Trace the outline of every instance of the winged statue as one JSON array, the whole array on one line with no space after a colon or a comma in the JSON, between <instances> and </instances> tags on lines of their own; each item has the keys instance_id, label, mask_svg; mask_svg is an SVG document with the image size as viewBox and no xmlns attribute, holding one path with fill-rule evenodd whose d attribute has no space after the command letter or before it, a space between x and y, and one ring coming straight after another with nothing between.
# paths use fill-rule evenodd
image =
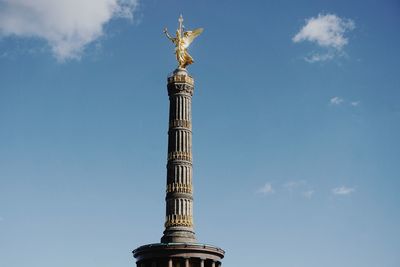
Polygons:
<instances>
[{"instance_id":1,"label":"winged statue","mask_svg":"<svg viewBox=\"0 0 400 267\"><path fill-rule=\"evenodd\" d=\"M195 62L187 51L188 48L195 38L203 32L203 28L198 28L194 30L190 31L184 31L183 20L182 14L178 19L179 23L179 27L176 31L176 37L172 37L168 32L166 27L164 30L164 32L168 39L172 41L175 46L175 50L176 58L178 62L180 68L187 68L185 67Z\"/></svg>"}]
</instances>

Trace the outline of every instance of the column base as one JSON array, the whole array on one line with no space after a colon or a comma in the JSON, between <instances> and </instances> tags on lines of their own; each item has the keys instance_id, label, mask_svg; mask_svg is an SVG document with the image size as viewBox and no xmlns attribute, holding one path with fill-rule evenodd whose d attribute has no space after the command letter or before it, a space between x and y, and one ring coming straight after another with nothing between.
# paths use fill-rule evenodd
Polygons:
<instances>
[{"instance_id":1,"label":"column base","mask_svg":"<svg viewBox=\"0 0 400 267\"><path fill-rule=\"evenodd\" d=\"M165 230L162 238L161 239L161 243L196 243L196 239L195 234L194 232L181 227L172 227Z\"/></svg>"}]
</instances>

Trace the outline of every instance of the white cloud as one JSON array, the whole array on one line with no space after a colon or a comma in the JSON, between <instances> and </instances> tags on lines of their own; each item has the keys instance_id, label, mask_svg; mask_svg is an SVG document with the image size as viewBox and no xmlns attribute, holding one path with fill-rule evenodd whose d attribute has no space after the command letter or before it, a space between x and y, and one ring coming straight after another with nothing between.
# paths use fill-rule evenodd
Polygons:
<instances>
[{"instance_id":1,"label":"white cloud","mask_svg":"<svg viewBox=\"0 0 400 267\"><path fill-rule=\"evenodd\" d=\"M328 47L332 47L337 49L341 49L345 45L348 43L348 39L344 35L346 31L352 30L356 27L353 21L349 19L343 19L333 14L329 14L325 15L319 14L317 18L313 17L306 20L306 25L291 39L295 42L300 42L306 40L312 42L316 42L319 46Z\"/></svg>"},{"instance_id":2,"label":"white cloud","mask_svg":"<svg viewBox=\"0 0 400 267\"><path fill-rule=\"evenodd\" d=\"M263 186L256 192L266 195L273 194L275 192L273 188L271 183L265 183L264 186Z\"/></svg>"},{"instance_id":3,"label":"white cloud","mask_svg":"<svg viewBox=\"0 0 400 267\"><path fill-rule=\"evenodd\" d=\"M303 196L308 199L312 198L312 197L315 192L314 190L310 190L303 192Z\"/></svg>"},{"instance_id":4,"label":"white cloud","mask_svg":"<svg viewBox=\"0 0 400 267\"><path fill-rule=\"evenodd\" d=\"M323 53L314 53L310 56L305 58L306 61L311 63L321 61L325 61L333 59L337 55L343 55L342 49L348 42L348 38L344 35L355 28L355 23L350 19L341 18L334 14L320 14L316 17L312 17L306 20L306 24L301 29L291 40L296 43L304 41L308 41L316 44L321 48L325 49Z\"/></svg>"},{"instance_id":5,"label":"white cloud","mask_svg":"<svg viewBox=\"0 0 400 267\"><path fill-rule=\"evenodd\" d=\"M87 45L103 35L103 26L113 18L119 18L132 19L134 11L138 4L138 0L33 0L0 0L0 36L33 37L43 39L48 43L51 48L53 53L58 60L63 61L67 59L79 59L84 49Z\"/></svg>"},{"instance_id":6,"label":"white cloud","mask_svg":"<svg viewBox=\"0 0 400 267\"><path fill-rule=\"evenodd\" d=\"M341 187L334 188L332 189L332 193L336 195L348 195L354 192L355 190L354 188L350 188L345 186L341 186Z\"/></svg>"},{"instance_id":7,"label":"white cloud","mask_svg":"<svg viewBox=\"0 0 400 267\"><path fill-rule=\"evenodd\" d=\"M355 107L359 106L360 102L361 101L354 101L350 103L351 105L351 106Z\"/></svg>"},{"instance_id":8,"label":"white cloud","mask_svg":"<svg viewBox=\"0 0 400 267\"><path fill-rule=\"evenodd\" d=\"M337 96L333 97L330 99L330 104L333 105L338 105L342 104L344 100L341 98Z\"/></svg>"}]
</instances>

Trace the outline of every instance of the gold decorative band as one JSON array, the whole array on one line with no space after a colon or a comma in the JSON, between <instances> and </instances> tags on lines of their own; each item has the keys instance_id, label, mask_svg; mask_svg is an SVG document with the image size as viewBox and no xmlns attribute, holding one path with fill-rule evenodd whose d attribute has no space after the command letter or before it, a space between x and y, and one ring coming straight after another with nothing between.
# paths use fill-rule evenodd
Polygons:
<instances>
[{"instance_id":1,"label":"gold decorative band","mask_svg":"<svg viewBox=\"0 0 400 267\"><path fill-rule=\"evenodd\" d=\"M167 187L166 192L168 193L172 192L187 193L192 193L192 186L191 184L173 183L172 184L168 184Z\"/></svg>"},{"instance_id":2,"label":"gold decorative band","mask_svg":"<svg viewBox=\"0 0 400 267\"><path fill-rule=\"evenodd\" d=\"M175 76L168 77L168 83L180 82L187 83L191 85L194 85L194 79L191 77L187 75L173 75Z\"/></svg>"},{"instance_id":3,"label":"gold decorative band","mask_svg":"<svg viewBox=\"0 0 400 267\"><path fill-rule=\"evenodd\" d=\"M166 228L168 227L177 226L192 227L193 225L193 221L192 216L186 215L167 215L166 218L165 226Z\"/></svg>"},{"instance_id":4,"label":"gold decorative band","mask_svg":"<svg viewBox=\"0 0 400 267\"><path fill-rule=\"evenodd\" d=\"M175 152L170 152L168 155L168 160L182 160L191 161L192 159L191 153L182 151L173 151Z\"/></svg>"},{"instance_id":5,"label":"gold decorative band","mask_svg":"<svg viewBox=\"0 0 400 267\"><path fill-rule=\"evenodd\" d=\"M170 128L177 127L183 127L191 129L191 122L187 120L171 120L169 124Z\"/></svg>"}]
</instances>

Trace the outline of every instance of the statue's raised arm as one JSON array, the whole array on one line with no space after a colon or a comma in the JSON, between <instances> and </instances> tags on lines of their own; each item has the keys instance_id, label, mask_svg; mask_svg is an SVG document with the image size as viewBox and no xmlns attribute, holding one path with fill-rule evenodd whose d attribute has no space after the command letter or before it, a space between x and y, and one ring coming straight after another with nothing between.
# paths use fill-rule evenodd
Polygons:
<instances>
[{"instance_id":1,"label":"statue's raised arm","mask_svg":"<svg viewBox=\"0 0 400 267\"><path fill-rule=\"evenodd\" d=\"M203 32L203 28L199 28L192 31L183 31L184 26L183 25L183 20L182 14L178 20L179 22L179 27L176 32L176 37L172 37L168 32L166 28L163 31L169 40L171 40L175 45L175 50L176 58L178 62L178 68L186 68L186 66L191 64L194 62L192 58L187 51L188 48L195 38Z\"/></svg>"},{"instance_id":2,"label":"statue's raised arm","mask_svg":"<svg viewBox=\"0 0 400 267\"><path fill-rule=\"evenodd\" d=\"M167 28L164 28L163 32L166 36L167 38L173 42L174 42L175 38L172 37L168 32Z\"/></svg>"}]
</instances>

